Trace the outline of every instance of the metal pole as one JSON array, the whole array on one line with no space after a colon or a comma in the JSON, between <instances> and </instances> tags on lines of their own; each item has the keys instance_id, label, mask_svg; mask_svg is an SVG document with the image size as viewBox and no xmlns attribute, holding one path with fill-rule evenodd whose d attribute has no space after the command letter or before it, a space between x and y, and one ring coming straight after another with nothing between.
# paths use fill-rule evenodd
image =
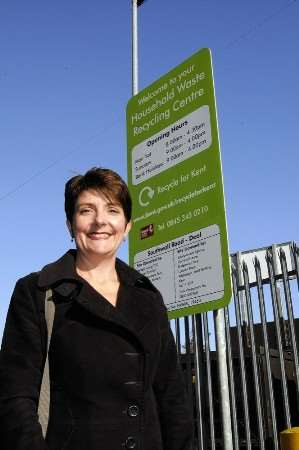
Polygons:
<instances>
[{"instance_id":1,"label":"metal pole","mask_svg":"<svg viewBox=\"0 0 299 450\"><path fill-rule=\"evenodd\" d=\"M266 368L268 389L269 395L269 404L271 420L273 436L273 442L274 450L278 450L277 427L274 395L272 378L271 365L271 361L270 357L268 337L267 330L267 320L265 302L263 287L262 282L261 267L259 259L256 256L254 260L254 265L256 274L257 286L257 290L259 302L261 322L262 323L263 337L265 353Z\"/></svg>"},{"instance_id":2,"label":"metal pole","mask_svg":"<svg viewBox=\"0 0 299 450\"><path fill-rule=\"evenodd\" d=\"M237 416L236 399L234 377L233 360L233 356L231 343L230 328L229 307L224 308L225 320L226 338L228 369L231 398L232 416L231 414L233 430L234 448L237 450L239 449L239 440L238 423Z\"/></svg>"},{"instance_id":3,"label":"metal pole","mask_svg":"<svg viewBox=\"0 0 299 450\"><path fill-rule=\"evenodd\" d=\"M205 311L202 316L203 316L204 340L206 360L207 381L208 403L209 408L210 442L210 446L211 450L216 450L215 435L214 412L213 396L212 379L211 362L210 353L209 332L208 319L208 315Z\"/></svg>"},{"instance_id":4,"label":"metal pole","mask_svg":"<svg viewBox=\"0 0 299 450\"><path fill-rule=\"evenodd\" d=\"M240 301L238 285L238 273L235 267L232 271L232 276L234 297L235 311L237 331L238 344L239 348L240 361L241 373L241 389L243 403L245 431L246 445L247 450L252 450L251 441L250 424L249 411L247 389L246 377L245 362L245 358L243 344L242 326L241 315Z\"/></svg>"},{"instance_id":5,"label":"metal pole","mask_svg":"<svg viewBox=\"0 0 299 450\"><path fill-rule=\"evenodd\" d=\"M288 275L288 271L287 267L286 256L284 251L281 247L279 254L281 265L283 277L284 293L287 307L288 319L288 324L291 336L292 349L294 361L294 372L296 384L297 394L298 401L299 399L299 362L297 346L294 316L292 301L290 286Z\"/></svg>"},{"instance_id":6,"label":"metal pole","mask_svg":"<svg viewBox=\"0 0 299 450\"><path fill-rule=\"evenodd\" d=\"M261 400L260 381L255 341L254 328L253 314L252 307L252 300L250 291L249 276L247 263L243 262L243 274L247 312L249 321L250 345L251 351L251 359L253 368L254 384L254 388L256 400L256 407L257 419L259 442L260 446L260 450L265 450L265 441L263 421Z\"/></svg>"},{"instance_id":7,"label":"metal pole","mask_svg":"<svg viewBox=\"0 0 299 450\"><path fill-rule=\"evenodd\" d=\"M276 275L277 275L274 271L275 265L274 267L272 252L271 254L268 250L266 254L266 259L268 267L269 278L273 310L275 324L276 334L276 339L278 350L280 367L281 371L281 378L283 397L282 401L284 410L285 420L285 425L287 428L291 428L291 419L288 392L285 362L284 354L283 350L279 316L278 301L277 297Z\"/></svg>"},{"instance_id":8,"label":"metal pole","mask_svg":"<svg viewBox=\"0 0 299 450\"><path fill-rule=\"evenodd\" d=\"M233 449L233 444L231 422L231 416L230 401L229 388L227 364L226 349L225 324L224 315L224 309L219 309L214 311L214 318L216 330L216 337L217 353L219 376L219 381L221 401L221 406L223 429L223 436L224 450L229 450Z\"/></svg>"},{"instance_id":9,"label":"metal pole","mask_svg":"<svg viewBox=\"0 0 299 450\"><path fill-rule=\"evenodd\" d=\"M193 324L194 332L193 332L195 348L194 347L195 363L195 383L197 402L196 408L197 412L196 417L197 434L198 440L198 450L204 450L204 445L203 404L202 398L203 380L204 367L203 362L203 351L202 328L202 320L200 314L198 314L193 316Z\"/></svg>"},{"instance_id":10,"label":"metal pole","mask_svg":"<svg viewBox=\"0 0 299 450\"><path fill-rule=\"evenodd\" d=\"M138 1L136 0L132 0L132 92L133 96L137 94L138 92L138 22L137 18L138 14L137 12L138 8Z\"/></svg>"}]
</instances>

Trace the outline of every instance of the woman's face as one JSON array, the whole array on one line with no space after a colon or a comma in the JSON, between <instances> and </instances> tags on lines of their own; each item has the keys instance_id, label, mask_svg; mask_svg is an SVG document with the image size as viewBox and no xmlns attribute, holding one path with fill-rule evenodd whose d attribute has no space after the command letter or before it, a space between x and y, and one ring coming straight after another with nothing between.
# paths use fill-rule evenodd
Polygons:
<instances>
[{"instance_id":1,"label":"woman's face","mask_svg":"<svg viewBox=\"0 0 299 450\"><path fill-rule=\"evenodd\" d=\"M112 202L100 193L94 190L85 190L78 197L73 218L73 224L68 224L69 230L73 233L78 251L88 257L105 257L109 256L114 257L119 247L131 228L131 222L127 223L122 207L117 203Z\"/></svg>"}]
</instances>

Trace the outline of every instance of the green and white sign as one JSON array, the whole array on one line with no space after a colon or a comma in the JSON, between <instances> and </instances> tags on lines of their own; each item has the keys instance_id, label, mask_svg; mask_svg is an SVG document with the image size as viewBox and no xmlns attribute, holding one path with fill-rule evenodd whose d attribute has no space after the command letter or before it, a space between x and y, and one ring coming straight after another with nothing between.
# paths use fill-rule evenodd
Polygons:
<instances>
[{"instance_id":1,"label":"green and white sign","mask_svg":"<svg viewBox=\"0 0 299 450\"><path fill-rule=\"evenodd\" d=\"M128 159L128 174L129 186L133 199L133 227L131 232L129 250L130 263L139 271L149 277L162 294L171 318L219 308L228 304L231 298L231 284L221 163L210 49L203 49L132 98L127 107Z\"/></svg>"}]
</instances>

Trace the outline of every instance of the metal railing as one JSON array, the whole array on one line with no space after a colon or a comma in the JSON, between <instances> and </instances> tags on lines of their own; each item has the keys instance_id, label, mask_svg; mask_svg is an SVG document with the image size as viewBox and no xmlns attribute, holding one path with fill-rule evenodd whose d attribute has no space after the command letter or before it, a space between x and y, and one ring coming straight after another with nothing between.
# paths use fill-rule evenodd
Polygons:
<instances>
[{"instance_id":1,"label":"metal railing","mask_svg":"<svg viewBox=\"0 0 299 450\"><path fill-rule=\"evenodd\" d=\"M231 268L233 291L233 301L224 310L225 322L226 354L230 399L230 417L232 428L234 450L246 449L279 450L279 432L290 427L299 425L299 375L298 352L299 326L299 249L295 243L287 243L231 255ZM221 410L221 390L217 362L215 313L210 312L174 320L176 340L179 355L185 374L187 390L194 408L194 421L195 425L194 450L217 450L224 449L223 438L223 424Z\"/></svg>"}]
</instances>

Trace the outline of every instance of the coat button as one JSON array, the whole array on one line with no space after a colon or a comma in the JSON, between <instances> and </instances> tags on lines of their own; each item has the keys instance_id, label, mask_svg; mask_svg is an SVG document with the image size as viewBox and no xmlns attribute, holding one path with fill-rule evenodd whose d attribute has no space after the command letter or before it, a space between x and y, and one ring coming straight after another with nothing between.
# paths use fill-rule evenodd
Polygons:
<instances>
[{"instance_id":1,"label":"coat button","mask_svg":"<svg viewBox=\"0 0 299 450\"><path fill-rule=\"evenodd\" d=\"M126 448L129 449L134 449L136 446L136 440L132 437L130 436L126 439L125 444Z\"/></svg>"},{"instance_id":2,"label":"coat button","mask_svg":"<svg viewBox=\"0 0 299 450\"><path fill-rule=\"evenodd\" d=\"M130 405L127 410L128 415L131 417L135 417L139 415L139 407L136 405Z\"/></svg>"}]
</instances>

